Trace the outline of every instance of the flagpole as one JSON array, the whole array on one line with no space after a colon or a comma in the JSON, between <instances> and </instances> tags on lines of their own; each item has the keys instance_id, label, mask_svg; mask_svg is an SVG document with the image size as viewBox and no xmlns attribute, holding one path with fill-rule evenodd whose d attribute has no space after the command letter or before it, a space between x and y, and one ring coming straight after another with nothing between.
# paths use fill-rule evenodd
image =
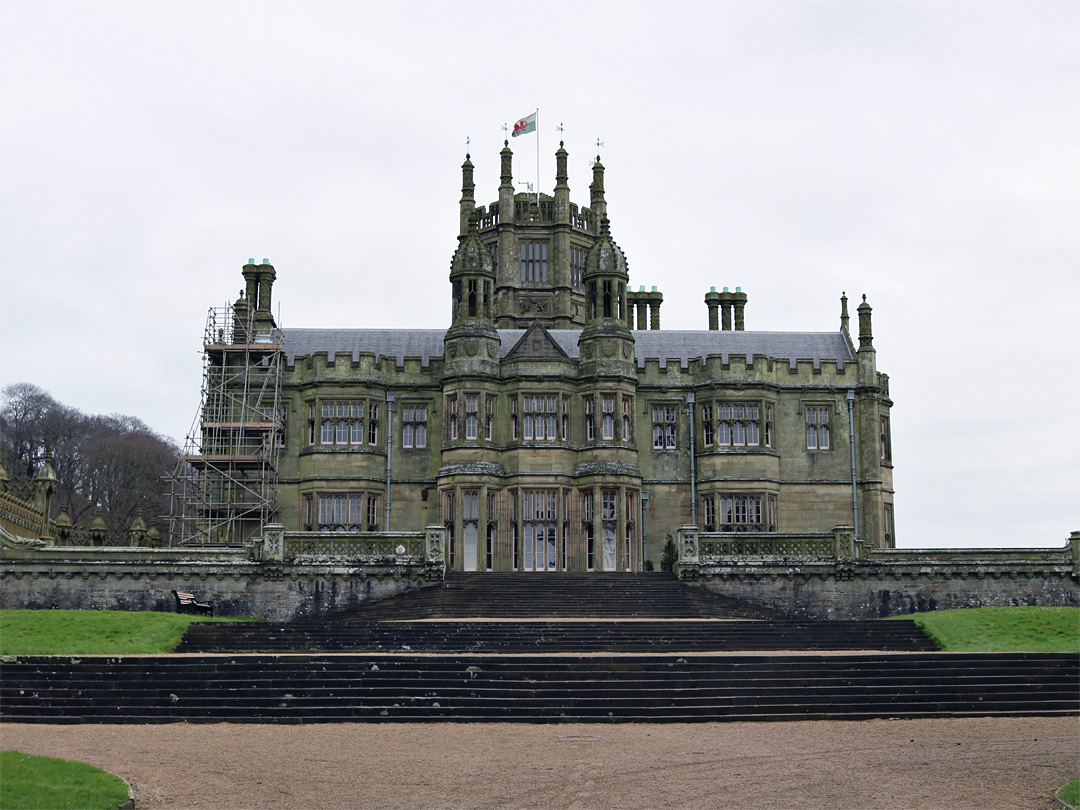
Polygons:
<instances>
[{"instance_id":1,"label":"flagpole","mask_svg":"<svg viewBox=\"0 0 1080 810\"><path fill-rule=\"evenodd\" d=\"M540 131L538 113L538 107L535 111L536 123L537 145L537 178L536 182L537 194L537 198L538 210L540 203L540 172L539 168L540 164Z\"/></svg>"}]
</instances>

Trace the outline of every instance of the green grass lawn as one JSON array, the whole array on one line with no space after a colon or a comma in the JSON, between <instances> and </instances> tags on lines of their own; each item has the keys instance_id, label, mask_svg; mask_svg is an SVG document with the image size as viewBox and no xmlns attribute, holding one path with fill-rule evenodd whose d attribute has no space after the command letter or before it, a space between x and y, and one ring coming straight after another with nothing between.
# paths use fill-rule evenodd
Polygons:
<instances>
[{"instance_id":1,"label":"green grass lawn","mask_svg":"<svg viewBox=\"0 0 1080 810\"><path fill-rule=\"evenodd\" d=\"M173 651L190 623L194 621L237 621L184 614L132 611L82 610L43 610L0 610L0 655L16 655L37 654L56 655L77 654L88 655L168 653Z\"/></svg>"},{"instance_id":2,"label":"green grass lawn","mask_svg":"<svg viewBox=\"0 0 1080 810\"><path fill-rule=\"evenodd\" d=\"M1080 778L1069 782L1057 791L1057 797L1068 804L1075 807L1080 805Z\"/></svg>"},{"instance_id":3,"label":"green grass lawn","mask_svg":"<svg viewBox=\"0 0 1080 810\"><path fill-rule=\"evenodd\" d=\"M1080 608L1066 607L997 607L927 612L892 618L910 618L922 627L945 651L1016 651L1080 653Z\"/></svg>"},{"instance_id":4,"label":"green grass lawn","mask_svg":"<svg viewBox=\"0 0 1080 810\"><path fill-rule=\"evenodd\" d=\"M113 810L128 800L128 786L118 777L88 764L28 755L15 751L0 752L0 810L55 810L60 807L69 810Z\"/></svg>"}]
</instances>

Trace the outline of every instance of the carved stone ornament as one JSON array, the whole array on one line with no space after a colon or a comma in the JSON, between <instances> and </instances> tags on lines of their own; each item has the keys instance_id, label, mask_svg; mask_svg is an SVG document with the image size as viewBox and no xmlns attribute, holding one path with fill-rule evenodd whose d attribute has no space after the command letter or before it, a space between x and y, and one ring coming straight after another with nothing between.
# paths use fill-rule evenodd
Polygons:
<instances>
[{"instance_id":1,"label":"carved stone ornament","mask_svg":"<svg viewBox=\"0 0 1080 810\"><path fill-rule=\"evenodd\" d=\"M605 357L610 357L614 356L617 350L615 340L604 340L601 345L601 349Z\"/></svg>"},{"instance_id":2,"label":"carved stone ornament","mask_svg":"<svg viewBox=\"0 0 1080 810\"><path fill-rule=\"evenodd\" d=\"M633 351L630 345L624 342L623 347L623 354L624 358L628 360L632 358L633 354Z\"/></svg>"},{"instance_id":3,"label":"carved stone ornament","mask_svg":"<svg viewBox=\"0 0 1080 810\"><path fill-rule=\"evenodd\" d=\"M447 347L446 352L449 357L453 358L457 356L457 349L456 345L452 344Z\"/></svg>"},{"instance_id":4,"label":"carved stone ornament","mask_svg":"<svg viewBox=\"0 0 1080 810\"><path fill-rule=\"evenodd\" d=\"M580 354L582 358L587 359L591 358L593 352L593 348L592 344L586 344L581 347Z\"/></svg>"},{"instance_id":5,"label":"carved stone ornament","mask_svg":"<svg viewBox=\"0 0 1080 810\"><path fill-rule=\"evenodd\" d=\"M494 359L497 357L498 352L497 347L493 344L489 343L487 346L487 354L489 358Z\"/></svg>"},{"instance_id":6,"label":"carved stone ornament","mask_svg":"<svg viewBox=\"0 0 1080 810\"><path fill-rule=\"evenodd\" d=\"M539 314L545 314L547 310L547 302L541 299L529 298L525 298L521 300L520 306L522 315Z\"/></svg>"},{"instance_id":7,"label":"carved stone ornament","mask_svg":"<svg viewBox=\"0 0 1080 810\"><path fill-rule=\"evenodd\" d=\"M470 356L476 356L479 350L479 341L473 339L465 341L465 352Z\"/></svg>"},{"instance_id":8,"label":"carved stone ornament","mask_svg":"<svg viewBox=\"0 0 1080 810\"><path fill-rule=\"evenodd\" d=\"M697 531L691 531L684 529L679 529L679 536L680 541L679 558L680 563L699 563L699 537Z\"/></svg>"}]
</instances>

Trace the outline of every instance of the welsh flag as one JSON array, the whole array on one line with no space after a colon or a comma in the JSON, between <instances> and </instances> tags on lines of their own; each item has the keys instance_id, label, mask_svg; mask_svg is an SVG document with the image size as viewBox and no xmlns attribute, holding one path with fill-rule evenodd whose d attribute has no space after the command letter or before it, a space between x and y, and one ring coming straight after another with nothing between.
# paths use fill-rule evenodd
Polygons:
<instances>
[{"instance_id":1,"label":"welsh flag","mask_svg":"<svg viewBox=\"0 0 1080 810\"><path fill-rule=\"evenodd\" d=\"M534 112L533 114L517 121L514 125L512 133L512 137L527 134L536 130L536 120L537 114Z\"/></svg>"}]
</instances>

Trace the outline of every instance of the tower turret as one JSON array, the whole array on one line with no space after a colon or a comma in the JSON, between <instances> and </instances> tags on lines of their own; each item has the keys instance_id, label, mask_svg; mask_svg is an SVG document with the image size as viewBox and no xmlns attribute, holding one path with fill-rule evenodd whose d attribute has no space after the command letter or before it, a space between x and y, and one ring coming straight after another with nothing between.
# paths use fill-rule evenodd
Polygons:
<instances>
[{"instance_id":1,"label":"tower turret","mask_svg":"<svg viewBox=\"0 0 1080 810\"><path fill-rule=\"evenodd\" d=\"M500 339L494 325L494 306L493 302L496 274L488 249L479 237L477 216L474 211L469 217L467 233L461 240L452 260L450 276L452 287L452 323L444 339L447 374L477 373L494 374L498 372Z\"/></svg>"},{"instance_id":2,"label":"tower turret","mask_svg":"<svg viewBox=\"0 0 1080 810\"><path fill-rule=\"evenodd\" d=\"M583 372L634 377L634 339L626 321L628 265L623 252L611 237L609 220L605 217L601 220L600 235L587 254L583 279L586 293L586 325L579 339L580 355L583 361Z\"/></svg>"}]
</instances>

